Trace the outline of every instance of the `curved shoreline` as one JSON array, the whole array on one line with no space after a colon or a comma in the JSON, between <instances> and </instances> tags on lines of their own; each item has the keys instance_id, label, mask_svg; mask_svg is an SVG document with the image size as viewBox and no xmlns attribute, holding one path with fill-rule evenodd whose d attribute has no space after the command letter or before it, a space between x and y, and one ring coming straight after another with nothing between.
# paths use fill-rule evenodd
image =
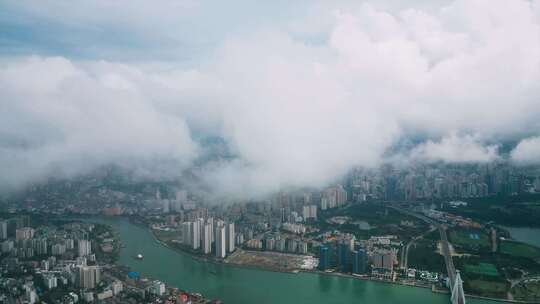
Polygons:
<instances>
[{"instance_id":1,"label":"curved shoreline","mask_svg":"<svg viewBox=\"0 0 540 304\"><path fill-rule=\"evenodd\" d=\"M130 221L130 223L146 228L157 243L180 254L188 256L196 261L210 263L216 265L224 265L239 268L265 271L289 274L305 273L310 274L322 275L366 281L377 283L381 283L418 288L431 289L433 293L449 294L449 291L434 291L432 287L410 284L401 283L401 282L373 279L366 277L361 277L348 274L333 272L312 271L308 270L289 271L266 267L233 263L229 263L199 256L185 250L171 246L158 238L152 229L149 227L140 223L134 223ZM476 295L466 294L466 297L483 300L494 301L504 303L535 304L538 302L514 300L487 297Z\"/></svg>"},{"instance_id":2,"label":"curved shoreline","mask_svg":"<svg viewBox=\"0 0 540 304\"><path fill-rule=\"evenodd\" d=\"M198 262L205 263L209 263L215 265L224 265L242 269L247 269L264 271L288 274L294 274L301 273L322 275L361 280L364 281L368 281L376 283L382 283L426 289L431 289L433 293L448 294L450 292L440 291L436 291L429 287L390 281L380 280L340 273L303 270L293 271L288 271L266 267L230 263L200 256L179 248L171 246L158 238L151 227L141 222L133 221L131 217L127 216L120 216L120 218L126 219L129 223L144 229L151 234L153 239L162 246L177 253L188 257ZM524 301L485 297L477 295L466 294L467 297L481 300L485 300L503 303L532 304L538 303L539 302ZM107 217L110 219L114 219L114 217Z\"/></svg>"}]
</instances>

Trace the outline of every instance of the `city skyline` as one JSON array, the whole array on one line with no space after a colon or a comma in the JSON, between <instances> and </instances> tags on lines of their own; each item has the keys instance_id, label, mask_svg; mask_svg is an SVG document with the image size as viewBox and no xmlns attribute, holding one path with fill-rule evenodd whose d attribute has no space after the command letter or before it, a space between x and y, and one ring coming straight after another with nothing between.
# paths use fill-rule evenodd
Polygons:
<instances>
[{"instance_id":1,"label":"city skyline","mask_svg":"<svg viewBox=\"0 0 540 304\"><path fill-rule=\"evenodd\" d=\"M300 0L296 1L124 0L8 0L0 1L0 303L54 303L279 304L358 303L387 304L445 304L540 303L540 0Z\"/></svg>"}]
</instances>

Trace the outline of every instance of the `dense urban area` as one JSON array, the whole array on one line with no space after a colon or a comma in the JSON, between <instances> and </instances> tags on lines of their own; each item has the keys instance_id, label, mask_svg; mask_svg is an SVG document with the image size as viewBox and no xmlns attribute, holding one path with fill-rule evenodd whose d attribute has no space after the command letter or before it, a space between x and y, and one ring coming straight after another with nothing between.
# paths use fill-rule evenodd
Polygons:
<instances>
[{"instance_id":1,"label":"dense urban area","mask_svg":"<svg viewBox=\"0 0 540 304\"><path fill-rule=\"evenodd\" d=\"M0 271L1 303L75 303L79 302L128 303L150 302L161 303L219 303L193 291L186 291L167 285L158 278L147 278L116 261L123 242L109 225L92 222L93 217L126 217L133 223L149 228L159 243L207 262L285 272L311 272L429 288L434 292L454 292L456 284L469 296L534 302L540 300L540 248L512 239L505 227L513 225L538 226L540 219L540 178L503 164L482 166L422 167L406 170L386 166L376 171L354 170L341 182L323 189L287 189L261 200L213 202L200 193L183 189L180 182L143 182L132 180L110 168L70 181L52 180L4 200L0 224L1 254ZM144 259L143 252L132 259Z\"/></svg>"}]
</instances>

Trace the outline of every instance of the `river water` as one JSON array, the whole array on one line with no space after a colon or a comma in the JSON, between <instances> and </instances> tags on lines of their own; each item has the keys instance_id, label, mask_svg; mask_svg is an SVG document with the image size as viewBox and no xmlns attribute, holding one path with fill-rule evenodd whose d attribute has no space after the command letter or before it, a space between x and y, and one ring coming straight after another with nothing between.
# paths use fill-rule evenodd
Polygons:
<instances>
[{"instance_id":1,"label":"river water","mask_svg":"<svg viewBox=\"0 0 540 304\"><path fill-rule=\"evenodd\" d=\"M540 228L517 227L512 227L500 226L509 232L512 238L518 241L522 242L539 247L540 247Z\"/></svg>"},{"instance_id":2,"label":"river water","mask_svg":"<svg viewBox=\"0 0 540 304\"><path fill-rule=\"evenodd\" d=\"M307 273L291 274L241 268L218 264L205 263L194 259L190 256L165 247L156 242L152 235L147 229L131 224L127 219L115 218L102 218L94 220L111 225L120 233L120 237L125 247L121 252L119 262L130 266L133 270L188 291L201 293L210 298L218 298L228 304L290 304L320 304L362 303L385 304L450 304L449 295L436 294L427 289L332 276ZM484 304L497 302L468 299L467 304ZM143 260L132 259L138 253L145 255Z\"/></svg>"}]
</instances>

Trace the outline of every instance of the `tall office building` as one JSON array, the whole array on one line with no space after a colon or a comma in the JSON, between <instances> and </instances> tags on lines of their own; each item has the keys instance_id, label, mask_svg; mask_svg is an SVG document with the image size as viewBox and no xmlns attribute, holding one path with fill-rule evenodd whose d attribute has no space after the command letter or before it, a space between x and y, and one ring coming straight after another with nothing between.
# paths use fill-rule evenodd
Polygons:
<instances>
[{"instance_id":1,"label":"tall office building","mask_svg":"<svg viewBox=\"0 0 540 304\"><path fill-rule=\"evenodd\" d=\"M337 187L336 185L336 200L337 206L341 206L345 204L347 200L347 193L345 189L344 189L342 185L338 185Z\"/></svg>"},{"instance_id":2,"label":"tall office building","mask_svg":"<svg viewBox=\"0 0 540 304\"><path fill-rule=\"evenodd\" d=\"M364 249L360 249L353 251L352 256L352 272L356 274L365 274L367 271L367 257L366 253Z\"/></svg>"},{"instance_id":3,"label":"tall office building","mask_svg":"<svg viewBox=\"0 0 540 304\"><path fill-rule=\"evenodd\" d=\"M340 185L338 185L334 187L330 187L326 189L323 195L323 198L326 198L324 207L331 209L332 208L339 207L345 204L347 200L347 193L345 189ZM321 209L325 211L325 208L323 208L322 201L321 202Z\"/></svg>"},{"instance_id":4,"label":"tall office building","mask_svg":"<svg viewBox=\"0 0 540 304\"><path fill-rule=\"evenodd\" d=\"M92 289L96 287L96 286L100 281L100 270L98 266L83 266L79 267L79 274L78 281L79 287L87 289Z\"/></svg>"},{"instance_id":5,"label":"tall office building","mask_svg":"<svg viewBox=\"0 0 540 304\"><path fill-rule=\"evenodd\" d=\"M211 253L211 247L212 241L211 243L212 237L212 224L208 223L206 223L203 228L202 239L202 250L204 254L208 254Z\"/></svg>"},{"instance_id":6,"label":"tall office building","mask_svg":"<svg viewBox=\"0 0 540 304\"><path fill-rule=\"evenodd\" d=\"M383 269L391 272L393 271L394 259L395 261L394 253L390 251L386 252L377 252L373 254L373 267Z\"/></svg>"},{"instance_id":7,"label":"tall office building","mask_svg":"<svg viewBox=\"0 0 540 304\"><path fill-rule=\"evenodd\" d=\"M83 257L91 254L91 242L87 240L78 240L78 255L79 257Z\"/></svg>"},{"instance_id":8,"label":"tall office building","mask_svg":"<svg viewBox=\"0 0 540 304\"><path fill-rule=\"evenodd\" d=\"M216 227L215 240L216 253L216 257L220 258L224 258L226 255L226 229L225 227L220 225Z\"/></svg>"},{"instance_id":9,"label":"tall office building","mask_svg":"<svg viewBox=\"0 0 540 304\"><path fill-rule=\"evenodd\" d=\"M328 198L323 196L321 199L320 204L321 211L322 210L326 210L328 207Z\"/></svg>"},{"instance_id":10,"label":"tall office building","mask_svg":"<svg viewBox=\"0 0 540 304\"><path fill-rule=\"evenodd\" d=\"M183 223L182 224L182 240L183 244L187 246L191 246L191 222L185 222Z\"/></svg>"},{"instance_id":11,"label":"tall office building","mask_svg":"<svg viewBox=\"0 0 540 304\"><path fill-rule=\"evenodd\" d=\"M200 226L200 222L197 220L191 223L191 243L192 249L196 250L200 248L201 238L200 233L201 231Z\"/></svg>"},{"instance_id":12,"label":"tall office building","mask_svg":"<svg viewBox=\"0 0 540 304\"><path fill-rule=\"evenodd\" d=\"M319 249L319 264L318 266L319 270L326 270L330 268L330 252L331 254L330 248L326 244L322 244Z\"/></svg>"},{"instance_id":13,"label":"tall office building","mask_svg":"<svg viewBox=\"0 0 540 304\"><path fill-rule=\"evenodd\" d=\"M235 249L235 224L233 223L228 223L226 226L226 243L227 251L229 252L233 252Z\"/></svg>"},{"instance_id":14,"label":"tall office building","mask_svg":"<svg viewBox=\"0 0 540 304\"><path fill-rule=\"evenodd\" d=\"M0 240L4 240L7 239L7 236L8 222L4 220L1 220L0 223Z\"/></svg>"},{"instance_id":15,"label":"tall office building","mask_svg":"<svg viewBox=\"0 0 540 304\"><path fill-rule=\"evenodd\" d=\"M338 242L337 247L337 259L338 269L343 272L348 272L349 270L347 257L349 252L349 244L344 240Z\"/></svg>"},{"instance_id":16,"label":"tall office building","mask_svg":"<svg viewBox=\"0 0 540 304\"><path fill-rule=\"evenodd\" d=\"M302 213L304 220L312 219L316 219L317 217L317 206L315 205L304 205L302 211Z\"/></svg>"},{"instance_id":17,"label":"tall office building","mask_svg":"<svg viewBox=\"0 0 540 304\"><path fill-rule=\"evenodd\" d=\"M327 189L325 194L327 198L327 207L330 209L335 208L337 205L337 197L336 190L333 186L332 188Z\"/></svg>"},{"instance_id":18,"label":"tall office building","mask_svg":"<svg viewBox=\"0 0 540 304\"><path fill-rule=\"evenodd\" d=\"M214 242L215 244L217 236L216 235L217 231L217 227L221 226L225 226L225 222L223 220L219 219L215 219L213 223L213 237L212 242Z\"/></svg>"}]
</instances>

